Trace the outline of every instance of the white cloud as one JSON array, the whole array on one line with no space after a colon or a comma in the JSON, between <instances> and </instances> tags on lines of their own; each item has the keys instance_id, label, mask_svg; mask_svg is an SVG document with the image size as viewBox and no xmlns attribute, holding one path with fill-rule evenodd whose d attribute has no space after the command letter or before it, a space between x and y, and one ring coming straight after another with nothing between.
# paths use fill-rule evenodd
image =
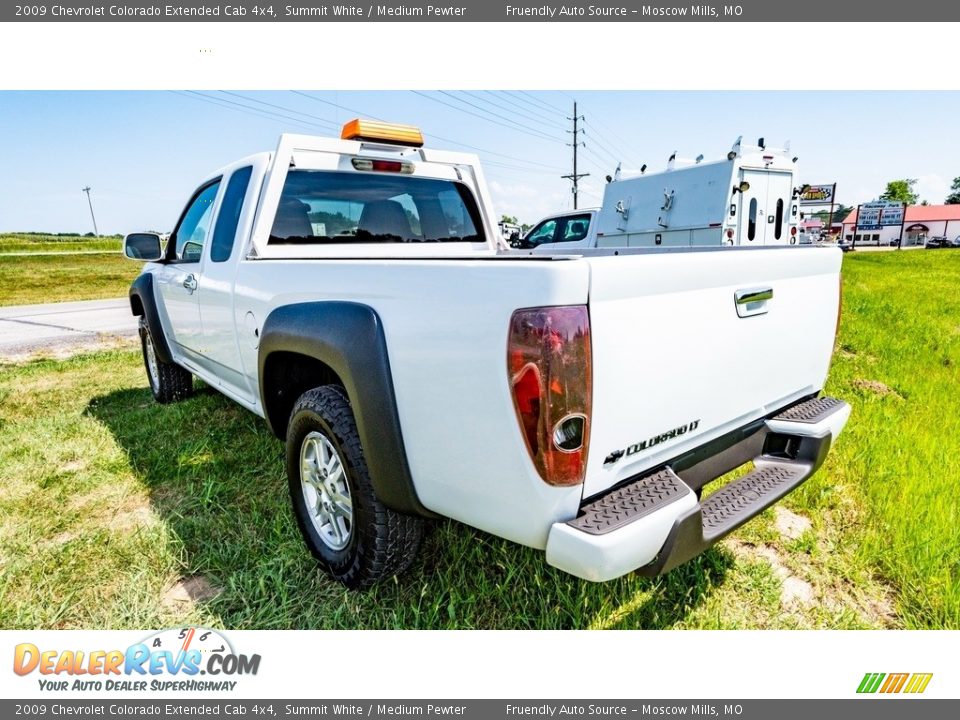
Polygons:
<instances>
[{"instance_id":1,"label":"white cloud","mask_svg":"<svg viewBox=\"0 0 960 720\"><path fill-rule=\"evenodd\" d=\"M947 196L950 192L951 181L937 174L929 174L917 176L916 190L921 200L925 200L934 205L942 204Z\"/></svg>"},{"instance_id":2,"label":"white cloud","mask_svg":"<svg viewBox=\"0 0 960 720\"><path fill-rule=\"evenodd\" d=\"M488 183L497 218L504 214L517 217L521 222L531 224L548 215L571 207L571 197L569 193L557 192L543 192L541 188L523 183L507 183L489 178Z\"/></svg>"}]
</instances>

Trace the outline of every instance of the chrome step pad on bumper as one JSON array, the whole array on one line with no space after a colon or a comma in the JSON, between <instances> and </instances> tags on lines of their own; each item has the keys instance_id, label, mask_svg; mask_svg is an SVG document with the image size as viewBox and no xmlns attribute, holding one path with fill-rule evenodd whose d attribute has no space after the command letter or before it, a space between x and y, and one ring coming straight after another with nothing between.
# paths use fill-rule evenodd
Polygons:
<instances>
[{"instance_id":1,"label":"chrome step pad on bumper","mask_svg":"<svg viewBox=\"0 0 960 720\"><path fill-rule=\"evenodd\" d=\"M576 519L552 525L547 545L547 562L586 580L605 581L635 570L647 576L659 575L692 558L782 498L814 474L824 460L832 442L849 418L850 408L845 402L827 397L812 398L784 410L762 422L758 429L764 451L753 459L755 468L698 503L694 492L670 466L660 468L583 505ZM757 448L756 435L743 441L744 447Z\"/></svg>"}]
</instances>

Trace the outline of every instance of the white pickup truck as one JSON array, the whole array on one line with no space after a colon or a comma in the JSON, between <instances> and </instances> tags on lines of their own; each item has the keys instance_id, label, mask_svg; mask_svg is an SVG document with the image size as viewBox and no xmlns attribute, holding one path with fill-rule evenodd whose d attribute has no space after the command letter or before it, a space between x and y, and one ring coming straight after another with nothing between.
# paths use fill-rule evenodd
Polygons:
<instances>
[{"instance_id":1,"label":"white pickup truck","mask_svg":"<svg viewBox=\"0 0 960 720\"><path fill-rule=\"evenodd\" d=\"M559 248L633 247L752 246L798 244L800 196L807 186L799 184L797 162L787 149L768 148L761 137L757 145L744 145L739 138L723 160L705 162L671 157L666 170L624 178L609 176L600 208L560 213L543 218L525 237L511 241L513 247L548 254Z\"/></svg>"},{"instance_id":2,"label":"white pickup truck","mask_svg":"<svg viewBox=\"0 0 960 720\"><path fill-rule=\"evenodd\" d=\"M309 549L333 576L353 589L403 571L416 555L425 519L446 516L545 552L548 563L582 578L601 582L635 570L655 576L691 558L795 488L817 470L850 413L846 402L819 396L829 369L839 311L841 252L834 248L628 249L531 256L504 251L477 157L425 148L417 128L353 120L339 139L283 135L275 152L253 155L212 173L192 193L164 249L159 236L145 232L126 236L124 254L148 262L130 290L131 311L140 318L144 360L152 393L161 403L189 396L194 375L262 418L286 445L286 468L294 514ZM755 468L701 501L705 485L747 462Z\"/></svg>"}]
</instances>

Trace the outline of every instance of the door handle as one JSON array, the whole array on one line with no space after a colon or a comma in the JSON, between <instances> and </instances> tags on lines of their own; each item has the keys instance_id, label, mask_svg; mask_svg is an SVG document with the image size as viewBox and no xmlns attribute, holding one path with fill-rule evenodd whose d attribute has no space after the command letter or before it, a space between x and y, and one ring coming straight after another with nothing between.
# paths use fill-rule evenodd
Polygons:
<instances>
[{"instance_id":1,"label":"door handle","mask_svg":"<svg viewBox=\"0 0 960 720\"><path fill-rule=\"evenodd\" d=\"M195 275L191 273L186 276L183 281L183 287L192 293L197 289L198 284Z\"/></svg>"},{"instance_id":2,"label":"door handle","mask_svg":"<svg viewBox=\"0 0 960 720\"><path fill-rule=\"evenodd\" d=\"M773 298L773 291L772 287L762 287L756 288L743 289L735 291L735 305L737 314L740 318L744 318L759 315L766 314L769 310L767 302Z\"/></svg>"},{"instance_id":3,"label":"door handle","mask_svg":"<svg viewBox=\"0 0 960 720\"><path fill-rule=\"evenodd\" d=\"M765 301L773 298L773 288L756 288L754 289L745 289L736 291L735 296L736 303L739 305Z\"/></svg>"}]
</instances>

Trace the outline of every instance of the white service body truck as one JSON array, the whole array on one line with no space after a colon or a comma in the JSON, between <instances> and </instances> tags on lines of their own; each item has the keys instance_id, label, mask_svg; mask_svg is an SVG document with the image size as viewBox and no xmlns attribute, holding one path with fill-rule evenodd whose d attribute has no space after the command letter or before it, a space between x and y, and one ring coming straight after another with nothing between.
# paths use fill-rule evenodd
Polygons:
<instances>
[{"instance_id":1,"label":"white service body truck","mask_svg":"<svg viewBox=\"0 0 960 720\"><path fill-rule=\"evenodd\" d=\"M504 251L477 157L425 148L415 128L354 120L339 139L283 135L276 150L242 159L209 175L191 196L163 251L157 234L127 235L124 253L147 263L130 290L131 309L140 318L143 353L151 391L162 403L190 396L194 375L265 420L286 446L286 467L294 513L308 547L330 573L349 587L363 587L404 570L415 557L425 520L442 515L546 552L547 562L581 578L603 581L637 570L654 576L690 559L814 474L849 415L847 403L819 396L829 369L839 311L841 252L835 248L763 247L731 250L593 250L533 257ZM702 489L713 479L751 461L756 469L701 501Z\"/></svg>"},{"instance_id":2,"label":"white service body truck","mask_svg":"<svg viewBox=\"0 0 960 720\"><path fill-rule=\"evenodd\" d=\"M800 218L799 197L802 188L799 184L796 159L789 157L789 150L744 145L738 140L724 160L710 162L671 158L666 171L613 180L606 184L601 208L559 213L542 220L514 247L547 254L559 247L676 247L736 245L749 246L797 244Z\"/></svg>"}]
</instances>

